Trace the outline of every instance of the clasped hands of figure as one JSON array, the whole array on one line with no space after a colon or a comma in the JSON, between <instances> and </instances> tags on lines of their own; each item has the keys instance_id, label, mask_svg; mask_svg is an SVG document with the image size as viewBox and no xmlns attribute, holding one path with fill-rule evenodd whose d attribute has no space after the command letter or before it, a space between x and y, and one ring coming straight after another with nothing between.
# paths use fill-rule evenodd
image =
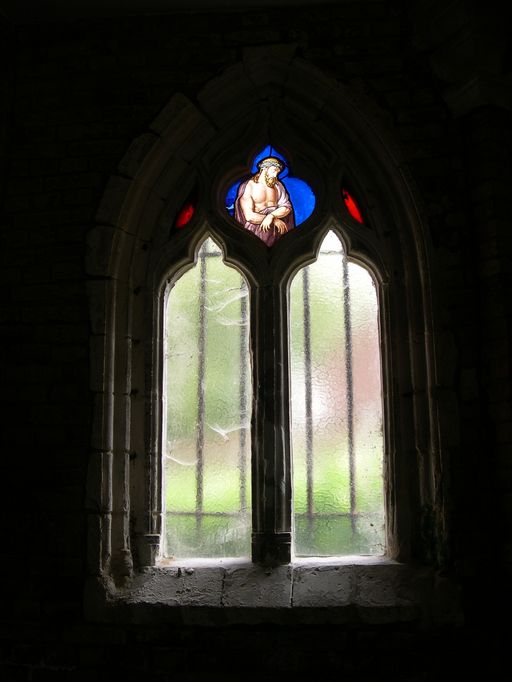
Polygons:
<instances>
[{"instance_id":1,"label":"clasped hands of figure","mask_svg":"<svg viewBox=\"0 0 512 682\"><path fill-rule=\"evenodd\" d=\"M279 234L283 234L287 232L287 227L284 221L279 218L275 217L273 214L269 213L264 218L260 226L261 230L265 232L269 231L272 226Z\"/></svg>"}]
</instances>

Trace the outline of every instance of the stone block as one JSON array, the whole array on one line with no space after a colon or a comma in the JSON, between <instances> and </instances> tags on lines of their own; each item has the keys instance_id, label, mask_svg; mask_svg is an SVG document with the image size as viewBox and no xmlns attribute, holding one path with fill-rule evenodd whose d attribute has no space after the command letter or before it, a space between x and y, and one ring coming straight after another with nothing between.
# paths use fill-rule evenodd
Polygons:
<instances>
[{"instance_id":1,"label":"stone block","mask_svg":"<svg viewBox=\"0 0 512 682\"><path fill-rule=\"evenodd\" d=\"M192 102L184 95L180 93L176 93L153 121L150 128L160 136L164 136L171 130L177 119L182 118L186 118L189 113L195 108Z\"/></svg>"},{"instance_id":2,"label":"stone block","mask_svg":"<svg viewBox=\"0 0 512 682\"><path fill-rule=\"evenodd\" d=\"M138 175L145 161L151 153L153 149L158 142L159 138L154 133L145 133L134 140L121 161L119 165L119 171L123 174L129 177L134 178Z\"/></svg>"},{"instance_id":3,"label":"stone block","mask_svg":"<svg viewBox=\"0 0 512 682\"><path fill-rule=\"evenodd\" d=\"M412 602L415 597L410 583L411 573L408 567L397 564L385 564L370 566L359 566L354 570L355 586L355 603L364 607L394 607Z\"/></svg>"},{"instance_id":4,"label":"stone block","mask_svg":"<svg viewBox=\"0 0 512 682\"><path fill-rule=\"evenodd\" d=\"M174 566L163 569L149 569L143 575L138 577L134 587L130 591L130 599L134 601L143 601L147 603L156 603L171 606L190 607L194 606L209 607L221 607L221 600L222 586L224 575L224 568L220 566L191 566L184 564L180 566Z\"/></svg>"},{"instance_id":5,"label":"stone block","mask_svg":"<svg viewBox=\"0 0 512 682\"><path fill-rule=\"evenodd\" d=\"M186 174L190 172L189 168L189 164L175 155L169 154L168 160L159 173L158 177L156 177L152 186L153 192L162 200L166 200L170 195L173 188L179 185Z\"/></svg>"},{"instance_id":6,"label":"stone block","mask_svg":"<svg viewBox=\"0 0 512 682\"><path fill-rule=\"evenodd\" d=\"M217 567L207 566L209 567L198 567L181 569L181 583L179 588L176 593L181 605L186 606L196 606L221 607L221 602L222 584L224 576L224 570L221 566Z\"/></svg>"},{"instance_id":7,"label":"stone block","mask_svg":"<svg viewBox=\"0 0 512 682\"><path fill-rule=\"evenodd\" d=\"M239 567L227 568L223 587L222 604L227 607L254 607L287 608L291 607L291 569L287 566L282 566L271 569L255 565L245 565Z\"/></svg>"},{"instance_id":8,"label":"stone block","mask_svg":"<svg viewBox=\"0 0 512 682\"><path fill-rule=\"evenodd\" d=\"M112 176L110 179L106 189L96 217L97 223L108 225L118 225L121 212L132 183L132 180L118 176Z\"/></svg>"},{"instance_id":9,"label":"stone block","mask_svg":"<svg viewBox=\"0 0 512 682\"><path fill-rule=\"evenodd\" d=\"M352 568L347 566L298 566L294 568L293 577L293 607L336 607L343 606L349 603L351 598L352 584L351 576Z\"/></svg>"},{"instance_id":10,"label":"stone block","mask_svg":"<svg viewBox=\"0 0 512 682\"><path fill-rule=\"evenodd\" d=\"M243 65L239 64L226 70L223 75L209 82L198 94L198 102L207 115L218 127L225 128L239 120L247 112L252 112L259 106L261 101L258 90L244 71Z\"/></svg>"},{"instance_id":11,"label":"stone block","mask_svg":"<svg viewBox=\"0 0 512 682\"><path fill-rule=\"evenodd\" d=\"M104 225L98 225L88 231L87 236L86 247L85 264L86 274L92 276L104 276L109 275L112 246L116 232L115 227Z\"/></svg>"},{"instance_id":12,"label":"stone block","mask_svg":"<svg viewBox=\"0 0 512 682\"><path fill-rule=\"evenodd\" d=\"M107 322L106 318L107 302L110 298L112 293L112 282L108 280L91 280L87 281L86 285L88 297L89 311L89 318L91 326L91 333L94 335L101 335L106 333L106 326Z\"/></svg>"},{"instance_id":13,"label":"stone block","mask_svg":"<svg viewBox=\"0 0 512 682\"><path fill-rule=\"evenodd\" d=\"M105 335L96 335L90 337L89 345L90 353L90 389L99 393L104 390L106 377L105 374L106 369L105 364L106 340Z\"/></svg>"},{"instance_id":14,"label":"stone block","mask_svg":"<svg viewBox=\"0 0 512 682\"><path fill-rule=\"evenodd\" d=\"M109 393L97 392L94 397L93 417L92 424L91 446L98 450L111 450L113 446L112 416L113 394Z\"/></svg>"}]
</instances>

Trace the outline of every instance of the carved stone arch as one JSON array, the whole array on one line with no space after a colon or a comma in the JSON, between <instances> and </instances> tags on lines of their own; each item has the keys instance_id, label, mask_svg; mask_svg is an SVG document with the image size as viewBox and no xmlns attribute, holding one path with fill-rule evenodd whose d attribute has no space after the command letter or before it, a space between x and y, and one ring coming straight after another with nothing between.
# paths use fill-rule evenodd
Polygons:
<instances>
[{"instance_id":1,"label":"carved stone arch","mask_svg":"<svg viewBox=\"0 0 512 682\"><path fill-rule=\"evenodd\" d=\"M157 435L151 425L159 422L154 396L154 368L150 357L155 351L150 279L153 254L167 241L171 221L195 182L201 187L201 217L227 236L237 229L218 213L223 197L218 194L234 170L243 166L243 157L268 143L269 130L289 150L300 140L301 148L292 152L298 167L306 169L308 158L323 175L323 197L329 207L320 217L330 221L341 167L348 169L362 190L374 234L364 239L350 223L342 225L349 253L379 252L379 265L386 273L381 283L383 353L386 370L386 405L388 464L388 543L390 556L406 559L426 553L413 545L420 532L420 508L438 511L440 527L444 517L434 390L437 383L430 284L429 245L418 194L383 116L375 107L291 53L268 54L268 50L253 50L240 62L206 85L198 94L195 102L177 93L144 134L133 142L109 183L98 212L96 225L89 233L87 260L92 327L91 346L91 386L96 395L88 494L90 525L90 569L96 576L112 573L117 580L131 573L134 548L139 566L153 564L160 531L160 490Z\"/></svg>"}]
</instances>

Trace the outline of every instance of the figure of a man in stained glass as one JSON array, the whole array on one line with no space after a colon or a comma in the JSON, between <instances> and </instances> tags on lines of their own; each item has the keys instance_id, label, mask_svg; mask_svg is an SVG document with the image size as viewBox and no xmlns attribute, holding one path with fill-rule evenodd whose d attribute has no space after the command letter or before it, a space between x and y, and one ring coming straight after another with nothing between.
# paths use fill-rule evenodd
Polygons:
<instances>
[{"instance_id":1,"label":"figure of a man in stained glass","mask_svg":"<svg viewBox=\"0 0 512 682\"><path fill-rule=\"evenodd\" d=\"M240 185L234 205L236 220L246 228L260 238L267 246L271 246L284 234L295 226L293 209L287 190L277 177L284 168L284 164L276 157L268 157L261 160L258 164L258 173Z\"/></svg>"}]
</instances>

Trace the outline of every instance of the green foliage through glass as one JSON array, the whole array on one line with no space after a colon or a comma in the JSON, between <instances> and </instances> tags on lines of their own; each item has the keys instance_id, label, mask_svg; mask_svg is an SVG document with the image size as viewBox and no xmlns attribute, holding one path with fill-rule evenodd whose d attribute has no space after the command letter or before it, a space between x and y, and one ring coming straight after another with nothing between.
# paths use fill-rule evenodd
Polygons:
<instances>
[{"instance_id":1,"label":"green foliage through glass","mask_svg":"<svg viewBox=\"0 0 512 682\"><path fill-rule=\"evenodd\" d=\"M295 554L309 556L359 554L380 554L384 553L383 450L381 382L377 296L373 280L366 268L347 262L340 240L330 231L323 242L317 262L300 270L292 282L290 290L290 350L293 474L293 501Z\"/></svg>"},{"instance_id":2,"label":"green foliage through glass","mask_svg":"<svg viewBox=\"0 0 512 682\"><path fill-rule=\"evenodd\" d=\"M248 312L248 289L245 281L239 272L223 263L221 251L209 237L200 248L196 265L174 282L167 296L165 324L166 440L164 446L166 541L167 553L179 557L203 557L248 556L250 552L250 420L251 389L249 365Z\"/></svg>"}]
</instances>

